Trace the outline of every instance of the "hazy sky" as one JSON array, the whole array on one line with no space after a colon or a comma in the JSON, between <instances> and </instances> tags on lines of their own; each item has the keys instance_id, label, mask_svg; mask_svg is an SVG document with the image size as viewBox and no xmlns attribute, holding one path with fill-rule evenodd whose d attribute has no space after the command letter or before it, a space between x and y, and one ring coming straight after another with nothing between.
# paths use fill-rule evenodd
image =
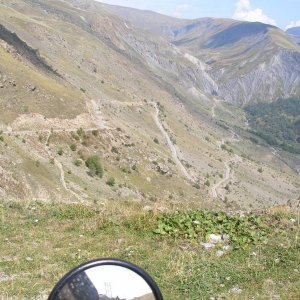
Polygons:
<instances>
[{"instance_id":1,"label":"hazy sky","mask_svg":"<svg viewBox=\"0 0 300 300\"><path fill-rule=\"evenodd\" d=\"M216 17L234 18L237 19L251 21L258 21L275 25L284 29L295 26L300 26L300 0L99 0L100 2L144 9L151 10L172 16L183 18Z\"/></svg>"}]
</instances>

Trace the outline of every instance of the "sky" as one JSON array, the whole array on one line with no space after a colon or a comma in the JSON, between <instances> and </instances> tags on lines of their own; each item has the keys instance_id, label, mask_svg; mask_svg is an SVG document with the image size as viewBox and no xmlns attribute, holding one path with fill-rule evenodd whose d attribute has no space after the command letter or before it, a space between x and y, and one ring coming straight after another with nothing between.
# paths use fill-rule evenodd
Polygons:
<instances>
[{"instance_id":1,"label":"sky","mask_svg":"<svg viewBox=\"0 0 300 300\"><path fill-rule=\"evenodd\" d=\"M270 24L275 25L283 29L286 29L291 27L300 26L300 0L98 0L101 2L118 5L154 11L179 18L188 18L190 19L204 17L231 18L248 21L257 21Z\"/></svg>"}]
</instances>

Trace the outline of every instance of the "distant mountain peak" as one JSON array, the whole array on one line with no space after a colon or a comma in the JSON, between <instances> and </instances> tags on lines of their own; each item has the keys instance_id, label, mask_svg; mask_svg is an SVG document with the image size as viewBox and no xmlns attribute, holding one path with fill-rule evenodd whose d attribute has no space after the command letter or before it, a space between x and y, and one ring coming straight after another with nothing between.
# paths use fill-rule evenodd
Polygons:
<instances>
[{"instance_id":1,"label":"distant mountain peak","mask_svg":"<svg viewBox=\"0 0 300 300\"><path fill-rule=\"evenodd\" d=\"M300 37L300 26L296 27L290 28L286 31L288 34L294 35Z\"/></svg>"}]
</instances>

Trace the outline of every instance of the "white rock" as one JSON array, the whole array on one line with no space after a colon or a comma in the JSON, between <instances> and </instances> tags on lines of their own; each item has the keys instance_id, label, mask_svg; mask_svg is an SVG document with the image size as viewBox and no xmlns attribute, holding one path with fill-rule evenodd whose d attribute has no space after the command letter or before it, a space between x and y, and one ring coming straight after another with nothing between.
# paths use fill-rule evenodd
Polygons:
<instances>
[{"instance_id":1,"label":"white rock","mask_svg":"<svg viewBox=\"0 0 300 300\"><path fill-rule=\"evenodd\" d=\"M235 294L241 294L242 293L242 289L238 288L239 287L235 287L233 288L229 291Z\"/></svg>"},{"instance_id":2,"label":"white rock","mask_svg":"<svg viewBox=\"0 0 300 300\"><path fill-rule=\"evenodd\" d=\"M144 208L143 206L143 211L148 212L153 211L153 207L149 206L145 206Z\"/></svg>"},{"instance_id":3,"label":"white rock","mask_svg":"<svg viewBox=\"0 0 300 300\"><path fill-rule=\"evenodd\" d=\"M222 237L223 241L228 242L230 240L230 236L226 234L223 234Z\"/></svg>"},{"instance_id":4,"label":"white rock","mask_svg":"<svg viewBox=\"0 0 300 300\"><path fill-rule=\"evenodd\" d=\"M216 256L219 257L223 256L225 253L224 251L219 250L216 252Z\"/></svg>"},{"instance_id":5,"label":"white rock","mask_svg":"<svg viewBox=\"0 0 300 300\"><path fill-rule=\"evenodd\" d=\"M208 250L215 247L215 244L211 243L201 243L201 245L205 248L203 249Z\"/></svg>"},{"instance_id":6,"label":"white rock","mask_svg":"<svg viewBox=\"0 0 300 300\"><path fill-rule=\"evenodd\" d=\"M222 241L222 236L220 235L210 234L209 238L209 242L212 243L217 243Z\"/></svg>"}]
</instances>

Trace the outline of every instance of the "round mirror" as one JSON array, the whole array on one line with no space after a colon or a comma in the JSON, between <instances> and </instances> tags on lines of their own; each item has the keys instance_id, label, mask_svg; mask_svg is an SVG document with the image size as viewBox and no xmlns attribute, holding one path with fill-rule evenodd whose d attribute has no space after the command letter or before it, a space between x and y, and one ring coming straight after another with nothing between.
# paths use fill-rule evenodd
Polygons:
<instances>
[{"instance_id":1,"label":"round mirror","mask_svg":"<svg viewBox=\"0 0 300 300\"><path fill-rule=\"evenodd\" d=\"M58 282L49 296L49 300L163 300L162 295L153 279L142 269L128 262L114 259L103 259L92 261L79 266L68 273Z\"/></svg>"}]
</instances>

